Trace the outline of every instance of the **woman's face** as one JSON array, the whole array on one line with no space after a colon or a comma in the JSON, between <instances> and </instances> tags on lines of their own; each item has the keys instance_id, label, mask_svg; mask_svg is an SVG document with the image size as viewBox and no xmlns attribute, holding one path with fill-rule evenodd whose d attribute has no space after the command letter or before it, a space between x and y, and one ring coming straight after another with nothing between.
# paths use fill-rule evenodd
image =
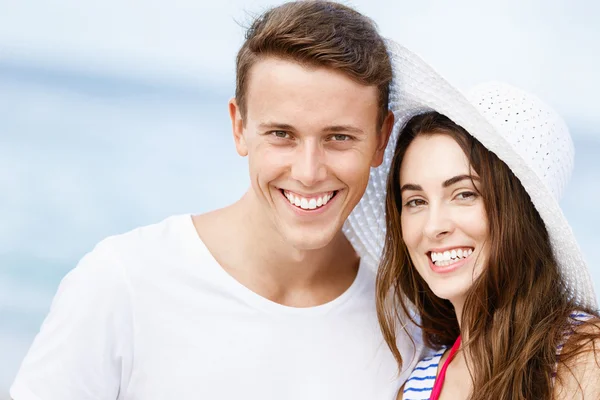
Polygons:
<instances>
[{"instance_id":1,"label":"woman's face","mask_svg":"<svg viewBox=\"0 0 600 400\"><path fill-rule=\"evenodd\" d=\"M489 248L489 228L483 200L478 193L479 185L479 177L471 170L469 162L462 149L452 137L444 134L418 135L412 142L407 149L400 168L400 184L402 195L401 225L403 237L413 263L420 275L438 297L451 301L456 309L461 308L467 292L487 264Z\"/></svg>"}]
</instances>

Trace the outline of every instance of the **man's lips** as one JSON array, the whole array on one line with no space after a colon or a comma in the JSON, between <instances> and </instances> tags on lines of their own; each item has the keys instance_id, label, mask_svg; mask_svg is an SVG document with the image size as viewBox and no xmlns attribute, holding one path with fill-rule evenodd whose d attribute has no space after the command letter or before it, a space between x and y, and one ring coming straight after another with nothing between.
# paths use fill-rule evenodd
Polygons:
<instances>
[{"instance_id":1,"label":"man's lips","mask_svg":"<svg viewBox=\"0 0 600 400\"><path fill-rule=\"evenodd\" d=\"M326 206L336 195L339 191L336 190L327 192L323 192L307 195L309 194L301 194L288 190L280 189L280 191L290 204L295 207L304 211L318 210Z\"/></svg>"}]
</instances>

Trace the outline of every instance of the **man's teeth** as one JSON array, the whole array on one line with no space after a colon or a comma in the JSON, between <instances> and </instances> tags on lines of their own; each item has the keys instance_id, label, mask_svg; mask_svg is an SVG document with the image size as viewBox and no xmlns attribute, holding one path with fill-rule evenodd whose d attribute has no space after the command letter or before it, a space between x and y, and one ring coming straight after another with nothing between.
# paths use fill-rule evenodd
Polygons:
<instances>
[{"instance_id":1,"label":"man's teeth","mask_svg":"<svg viewBox=\"0 0 600 400\"><path fill-rule=\"evenodd\" d=\"M310 210L326 205L330 201L334 194L334 192L324 195L320 197L312 198L305 198L286 191L283 193L290 203L294 205L303 209Z\"/></svg>"},{"instance_id":2,"label":"man's teeth","mask_svg":"<svg viewBox=\"0 0 600 400\"><path fill-rule=\"evenodd\" d=\"M467 257L471 255L473 251L471 248L459 248L441 252L431 252L431 259L433 263L437 266L443 266L451 264L456 261Z\"/></svg>"}]
</instances>

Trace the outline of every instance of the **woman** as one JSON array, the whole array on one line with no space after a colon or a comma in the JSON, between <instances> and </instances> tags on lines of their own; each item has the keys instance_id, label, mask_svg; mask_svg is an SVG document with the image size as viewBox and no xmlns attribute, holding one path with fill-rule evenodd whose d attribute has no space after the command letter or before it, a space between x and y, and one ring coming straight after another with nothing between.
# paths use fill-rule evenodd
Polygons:
<instances>
[{"instance_id":1,"label":"woman","mask_svg":"<svg viewBox=\"0 0 600 400\"><path fill-rule=\"evenodd\" d=\"M346 233L362 255L375 259L382 253L377 284L379 320L387 342L400 365L404 362L396 348L398 314L405 313L422 329L424 342L436 352L419 363L397 397L403 399L600 399L600 321L587 267L557 202L572 170L573 148L569 133L561 119L537 98L511 86L495 83L480 86L465 97L408 50L390 45L395 63L395 82L391 102L398 121L383 167L373 172L366 196L347 224ZM385 226L380 226L384 208L386 213Z\"/></svg>"}]
</instances>

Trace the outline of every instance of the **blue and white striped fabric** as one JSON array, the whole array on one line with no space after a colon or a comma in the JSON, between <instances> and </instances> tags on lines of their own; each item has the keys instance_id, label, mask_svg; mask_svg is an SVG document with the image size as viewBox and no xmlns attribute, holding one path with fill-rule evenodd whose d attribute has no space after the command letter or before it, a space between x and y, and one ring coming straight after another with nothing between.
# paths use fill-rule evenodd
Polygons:
<instances>
[{"instance_id":1,"label":"blue and white striped fabric","mask_svg":"<svg viewBox=\"0 0 600 400\"><path fill-rule=\"evenodd\" d=\"M446 349L445 347L434 354L433 356L422 359L416 366L409 377L404 386L403 395L402 400L425 400L429 399L432 391L437 373L440 360Z\"/></svg>"}]
</instances>

